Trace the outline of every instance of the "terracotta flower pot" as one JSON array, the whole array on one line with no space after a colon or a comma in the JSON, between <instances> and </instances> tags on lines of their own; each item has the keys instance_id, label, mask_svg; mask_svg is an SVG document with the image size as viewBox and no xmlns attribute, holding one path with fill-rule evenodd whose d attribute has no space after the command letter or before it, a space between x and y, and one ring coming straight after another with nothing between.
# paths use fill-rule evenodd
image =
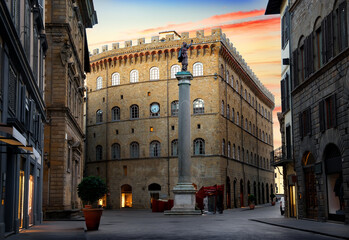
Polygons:
<instances>
[{"instance_id":1,"label":"terracotta flower pot","mask_svg":"<svg viewBox=\"0 0 349 240\"><path fill-rule=\"evenodd\" d=\"M100 219L102 215L103 209L101 208L85 208L83 209L85 220L86 226L88 231L94 230L98 230L100 222Z\"/></svg>"},{"instance_id":2,"label":"terracotta flower pot","mask_svg":"<svg viewBox=\"0 0 349 240\"><path fill-rule=\"evenodd\" d=\"M254 210L255 206L255 204L251 203L250 205L249 203L250 210Z\"/></svg>"}]
</instances>

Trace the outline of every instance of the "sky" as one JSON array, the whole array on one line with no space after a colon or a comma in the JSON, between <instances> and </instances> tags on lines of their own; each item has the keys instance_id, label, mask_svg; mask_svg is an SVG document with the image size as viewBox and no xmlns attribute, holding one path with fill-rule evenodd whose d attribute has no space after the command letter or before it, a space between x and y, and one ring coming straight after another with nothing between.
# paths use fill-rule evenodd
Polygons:
<instances>
[{"instance_id":1,"label":"sky","mask_svg":"<svg viewBox=\"0 0 349 240\"><path fill-rule=\"evenodd\" d=\"M95 49L107 44L110 50L112 42L120 42L120 47L124 41L142 38L150 39L151 36L158 36L159 32L169 30L174 30L178 32L190 32L190 37L195 37L196 30L205 30L205 35L211 34L211 28L220 27L236 48L260 80L275 96L275 108L273 112L274 133L274 148L281 146L281 137L279 129L279 124L276 113L281 111L280 89L281 71L281 54L280 21L280 15L264 15L268 0L194 0L190 1L176 0L169 1L163 0L94 0L94 7L97 13L98 24L87 30L89 49L91 53Z\"/></svg>"}]
</instances>

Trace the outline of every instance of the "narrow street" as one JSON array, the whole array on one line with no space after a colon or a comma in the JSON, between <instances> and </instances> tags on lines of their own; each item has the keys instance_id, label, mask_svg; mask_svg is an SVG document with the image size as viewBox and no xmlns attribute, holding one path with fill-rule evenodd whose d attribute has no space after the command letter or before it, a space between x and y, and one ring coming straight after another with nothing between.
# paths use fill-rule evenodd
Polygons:
<instances>
[{"instance_id":1,"label":"narrow street","mask_svg":"<svg viewBox=\"0 0 349 240\"><path fill-rule=\"evenodd\" d=\"M162 213L153 213L149 210L136 210L130 209L113 211L109 210L104 211L99 231L89 232L84 231L84 221L58 221L46 222L42 225L35 226L17 235L11 236L6 239L11 240L48 240L69 239L84 240L139 239L284 239L338 239L327 236L271 225L250 220L266 219L281 220L285 219L280 214L278 204L274 207L267 205L259 206L253 211L247 209L237 209L227 210L222 214L217 214L197 216L166 216ZM325 227L330 223L316 223ZM306 223L314 223L311 221L305 221ZM338 227L345 227L341 223Z\"/></svg>"}]
</instances>

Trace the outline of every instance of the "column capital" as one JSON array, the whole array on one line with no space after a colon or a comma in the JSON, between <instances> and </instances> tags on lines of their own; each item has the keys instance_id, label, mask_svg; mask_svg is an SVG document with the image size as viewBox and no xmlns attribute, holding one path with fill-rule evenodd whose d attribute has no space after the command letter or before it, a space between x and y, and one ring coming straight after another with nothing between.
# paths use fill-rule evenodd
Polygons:
<instances>
[{"instance_id":1,"label":"column capital","mask_svg":"<svg viewBox=\"0 0 349 240\"><path fill-rule=\"evenodd\" d=\"M194 79L193 78L193 75L188 71L184 72L177 72L176 77L179 82L178 81L178 85L187 84L191 85L190 84L190 80Z\"/></svg>"}]
</instances>

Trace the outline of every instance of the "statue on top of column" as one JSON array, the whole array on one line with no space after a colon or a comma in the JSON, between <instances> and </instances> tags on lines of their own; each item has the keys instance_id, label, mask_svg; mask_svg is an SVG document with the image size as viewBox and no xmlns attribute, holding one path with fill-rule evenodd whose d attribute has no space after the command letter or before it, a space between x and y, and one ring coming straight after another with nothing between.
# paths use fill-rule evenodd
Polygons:
<instances>
[{"instance_id":1,"label":"statue on top of column","mask_svg":"<svg viewBox=\"0 0 349 240\"><path fill-rule=\"evenodd\" d=\"M188 61L188 56L187 52L190 47L192 46L193 40L191 40L191 42L188 46L186 42L183 42L182 46L179 52L178 61L182 63L182 72L186 72L187 71Z\"/></svg>"}]
</instances>

